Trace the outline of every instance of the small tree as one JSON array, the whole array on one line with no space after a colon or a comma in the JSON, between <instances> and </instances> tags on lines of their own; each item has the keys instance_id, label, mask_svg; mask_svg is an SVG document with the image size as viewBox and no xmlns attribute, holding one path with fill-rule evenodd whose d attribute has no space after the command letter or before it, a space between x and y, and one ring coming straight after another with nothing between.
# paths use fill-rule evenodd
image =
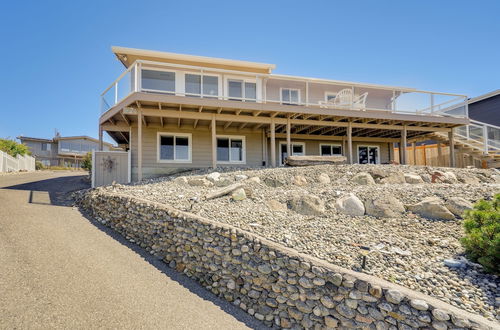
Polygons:
<instances>
[{"instance_id":1,"label":"small tree","mask_svg":"<svg viewBox=\"0 0 500 330\"><path fill-rule=\"evenodd\" d=\"M493 201L488 201L482 200L475 204L473 209L466 211L464 219L464 228L467 235L462 238L461 242L464 247L469 258L479 263L484 267L486 271L491 273L500 274L500 194L495 194Z\"/></svg>"},{"instance_id":2,"label":"small tree","mask_svg":"<svg viewBox=\"0 0 500 330\"><path fill-rule=\"evenodd\" d=\"M15 157L18 155L24 156L22 155L30 154L30 152L27 146L10 139L0 139L0 151L3 151L10 155L10 156Z\"/></svg>"},{"instance_id":3,"label":"small tree","mask_svg":"<svg viewBox=\"0 0 500 330\"><path fill-rule=\"evenodd\" d=\"M92 154L93 153L89 152L84 156L81 167L89 171L89 174L91 174L92 168Z\"/></svg>"}]
</instances>

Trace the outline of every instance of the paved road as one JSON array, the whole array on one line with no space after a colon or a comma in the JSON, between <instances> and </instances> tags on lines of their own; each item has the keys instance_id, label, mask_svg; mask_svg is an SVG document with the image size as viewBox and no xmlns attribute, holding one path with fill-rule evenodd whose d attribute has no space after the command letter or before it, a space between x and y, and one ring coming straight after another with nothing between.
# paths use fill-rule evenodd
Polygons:
<instances>
[{"instance_id":1,"label":"paved road","mask_svg":"<svg viewBox=\"0 0 500 330\"><path fill-rule=\"evenodd\" d=\"M224 329L257 328L262 326L242 311L209 293L189 279L172 271L163 263L149 256L146 251L131 245L112 231L86 218L76 208L69 206L68 191L84 188L83 173L67 172L42 172L7 175L0 175L0 329L106 328L135 329Z\"/></svg>"}]
</instances>

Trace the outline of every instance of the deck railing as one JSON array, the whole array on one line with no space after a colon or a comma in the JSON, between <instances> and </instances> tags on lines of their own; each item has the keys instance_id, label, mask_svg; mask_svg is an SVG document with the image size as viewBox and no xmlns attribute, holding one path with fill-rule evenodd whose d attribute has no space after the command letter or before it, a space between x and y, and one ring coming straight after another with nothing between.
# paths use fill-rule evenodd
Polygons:
<instances>
[{"instance_id":1,"label":"deck railing","mask_svg":"<svg viewBox=\"0 0 500 330\"><path fill-rule=\"evenodd\" d=\"M461 139L465 143L477 148L481 148L485 154L497 153L500 152L500 127L477 121L471 120L470 124L465 126L458 127L455 131L457 138Z\"/></svg>"},{"instance_id":2,"label":"deck railing","mask_svg":"<svg viewBox=\"0 0 500 330\"><path fill-rule=\"evenodd\" d=\"M359 111L382 111L386 112L433 116L450 116L462 118L467 118L467 96L458 94L432 92L413 89L367 84L280 75L271 74L254 74L247 72L174 64L169 64L140 60L135 62L114 81L101 95L101 113L104 113L133 92L161 93L189 97L196 97L225 100L301 106L311 108L326 108ZM154 91L142 88L141 80L143 68L150 70L166 71L170 70L179 72L194 73L201 75L218 75L218 94L203 94L203 85L200 89L202 93L186 93L175 88L163 91ZM228 89L224 76L232 78L251 79L256 83L256 97L250 98L229 96ZM326 93L318 94L317 89L350 90L352 97L352 102L337 104L325 102ZM299 93L302 94L295 100L282 101L280 83L284 87L292 85L300 85ZM367 93L366 101L363 105L355 104L355 98ZM173 84L179 86L177 81Z\"/></svg>"}]
</instances>

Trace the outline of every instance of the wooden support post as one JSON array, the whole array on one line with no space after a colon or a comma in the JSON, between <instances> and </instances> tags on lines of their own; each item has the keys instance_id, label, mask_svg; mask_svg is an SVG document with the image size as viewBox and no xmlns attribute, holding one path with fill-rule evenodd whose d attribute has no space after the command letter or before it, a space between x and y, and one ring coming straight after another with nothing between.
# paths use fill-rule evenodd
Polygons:
<instances>
[{"instance_id":1,"label":"wooden support post","mask_svg":"<svg viewBox=\"0 0 500 330\"><path fill-rule=\"evenodd\" d=\"M142 130L142 111L139 107L138 112L138 139L137 158L138 156L137 165L138 163L137 170L137 180L138 182L142 181Z\"/></svg>"},{"instance_id":2,"label":"wooden support post","mask_svg":"<svg viewBox=\"0 0 500 330\"><path fill-rule=\"evenodd\" d=\"M262 164L263 166L267 166L268 165L267 148L267 139L265 129L262 129Z\"/></svg>"},{"instance_id":3,"label":"wooden support post","mask_svg":"<svg viewBox=\"0 0 500 330\"><path fill-rule=\"evenodd\" d=\"M99 151L103 151L103 131L101 125L99 125Z\"/></svg>"},{"instance_id":4,"label":"wooden support post","mask_svg":"<svg viewBox=\"0 0 500 330\"><path fill-rule=\"evenodd\" d=\"M407 136L407 130L405 125L403 129L401 132L401 139L399 151L400 153L400 164L405 165L406 163L406 154Z\"/></svg>"},{"instance_id":5,"label":"wooden support post","mask_svg":"<svg viewBox=\"0 0 500 330\"><path fill-rule=\"evenodd\" d=\"M416 142L413 142L412 144L413 160L413 164L416 165L417 165L417 146Z\"/></svg>"},{"instance_id":6,"label":"wooden support post","mask_svg":"<svg viewBox=\"0 0 500 330\"><path fill-rule=\"evenodd\" d=\"M292 153L291 136L291 128L290 117L287 117L287 125L286 134L287 152L287 156L291 156L293 155Z\"/></svg>"},{"instance_id":7,"label":"wooden support post","mask_svg":"<svg viewBox=\"0 0 500 330\"><path fill-rule=\"evenodd\" d=\"M423 154L424 164L422 165L427 166L427 160L426 145L424 144L422 146L423 150Z\"/></svg>"},{"instance_id":8,"label":"wooden support post","mask_svg":"<svg viewBox=\"0 0 500 330\"><path fill-rule=\"evenodd\" d=\"M270 143L271 161L271 165L272 167L276 167L276 151L275 132L275 124L274 119L271 120L270 131Z\"/></svg>"},{"instance_id":9,"label":"wooden support post","mask_svg":"<svg viewBox=\"0 0 500 330\"><path fill-rule=\"evenodd\" d=\"M389 161L391 162L395 160L394 157L394 143L390 142L388 143L389 153Z\"/></svg>"},{"instance_id":10,"label":"wooden support post","mask_svg":"<svg viewBox=\"0 0 500 330\"><path fill-rule=\"evenodd\" d=\"M217 148L216 129L216 122L215 115L213 115L211 122L211 135L212 155L212 168L214 168L214 170L217 166Z\"/></svg>"},{"instance_id":11,"label":"wooden support post","mask_svg":"<svg viewBox=\"0 0 500 330\"><path fill-rule=\"evenodd\" d=\"M349 165L354 163L353 157L352 142L352 122L349 121L347 129L347 157Z\"/></svg>"},{"instance_id":12,"label":"wooden support post","mask_svg":"<svg viewBox=\"0 0 500 330\"><path fill-rule=\"evenodd\" d=\"M437 154L438 152L437 166L444 166L442 151L442 145L439 141L437 144Z\"/></svg>"},{"instance_id":13,"label":"wooden support post","mask_svg":"<svg viewBox=\"0 0 500 330\"><path fill-rule=\"evenodd\" d=\"M454 140L454 133L452 129L448 134L449 138L449 149L450 163L450 167L456 167L455 155Z\"/></svg>"}]
</instances>

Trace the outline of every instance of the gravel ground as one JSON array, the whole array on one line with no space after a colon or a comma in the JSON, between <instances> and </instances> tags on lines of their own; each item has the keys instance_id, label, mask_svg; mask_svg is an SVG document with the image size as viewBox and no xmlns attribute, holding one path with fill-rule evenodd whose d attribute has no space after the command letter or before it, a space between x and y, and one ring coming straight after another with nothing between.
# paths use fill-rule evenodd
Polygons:
<instances>
[{"instance_id":1,"label":"gravel ground","mask_svg":"<svg viewBox=\"0 0 500 330\"><path fill-rule=\"evenodd\" d=\"M393 196L406 205L414 204L429 196L436 196L446 200L451 197L461 197L471 202L490 197L500 191L500 175L495 170L459 169L380 165L345 165L333 166L325 165L312 167L241 170L218 169L222 176L217 180L207 181L205 175L211 172L199 170L188 175L151 180L138 185L125 186L119 185L101 188L169 204L177 208L250 231L287 246L344 267L371 274L438 298L451 304L494 320L499 320L500 280L497 276L484 273L481 266L466 260L459 239L463 234L461 220L430 220L408 211L395 218L377 218L369 216L350 216L338 212L334 206L336 200L347 193L353 193L363 201L378 196ZM363 185L352 182L352 177L361 172L370 172L377 181L382 177L401 172L417 174L427 182L420 184L394 183ZM289 209L290 201L297 196L311 195L317 196L326 204L325 211L320 215L303 215ZM210 200L205 199L206 194L236 182L242 182L248 198L236 202L230 194ZM447 183L430 183L432 174L437 170L454 172L455 176ZM361 268L362 256L360 246L371 248L365 268ZM461 262L462 268L451 268L444 265L444 259L453 259ZM320 175L329 177L330 184L320 179Z\"/></svg>"}]
</instances>

